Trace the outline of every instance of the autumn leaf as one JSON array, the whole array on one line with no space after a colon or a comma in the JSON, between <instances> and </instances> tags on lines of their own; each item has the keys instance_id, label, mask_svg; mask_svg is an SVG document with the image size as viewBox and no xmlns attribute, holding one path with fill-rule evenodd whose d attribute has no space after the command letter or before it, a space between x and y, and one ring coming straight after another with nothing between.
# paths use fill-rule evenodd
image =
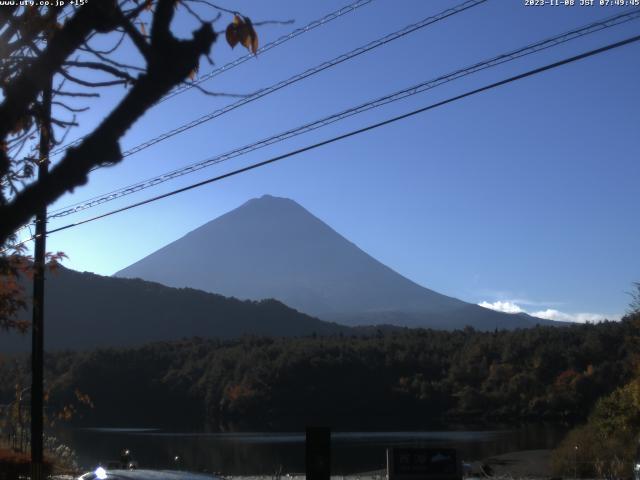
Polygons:
<instances>
[{"instance_id":1,"label":"autumn leaf","mask_svg":"<svg viewBox=\"0 0 640 480\"><path fill-rule=\"evenodd\" d=\"M89 395L87 394L82 393L79 389L76 388L74 393L78 401L90 407L90 408L94 408L94 405Z\"/></svg>"},{"instance_id":2,"label":"autumn leaf","mask_svg":"<svg viewBox=\"0 0 640 480\"><path fill-rule=\"evenodd\" d=\"M235 47L239 41L238 28L242 22L241 18L237 15L235 15L232 22L228 25L225 33L226 39L231 48Z\"/></svg>"},{"instance_id":3,"label":"autumn leaf","mask_svg":"<svg viewBox=\"0 0 640 480\"><path fill-rule=\"evenodd\" d=\"M61 264L60 263L63 259L68 258L67 255L62 252L50 253L52 252L47 252L45 256L46 265L49 271L53 273L57 272Z\"/></svg>"},{"instance_id":4,"label":"autumn leaf","mask_svg":"<svg viewBox=\"0 0 640 480\"><path fill-rule=\"evenodd\" d=\"M244 46L255 55L258 49L258 37L253 26L251 21L248 17L244 17L244 23L241 27L240 34L240 40L243 45Z\"/></svg>"},{"instance_id":5,"label":"autumn leaf","mask_svg":"<svg viewBox=\"0 0 640 480\"><path fill-rule=\"evenodd\" d=\"M16 320L12 322L12 326L16 329L17 329L19 333L26 333L29 329L31 325L31 323L27 321L23 320Z\"/></svg>"},{"instance_id":6,"label":"autumn leaf","mask_svg":"<svg viewBox=\"0 0 640 480\"><path fill-rule=\"evenodd\" d=\"M30 128L32 123L32 121L31 117L25 116L25 117L18 119L14 125L14 129L10 132L13 134L17 134L24 130L26 130Z\"/></svg>"},{"instance_id":7,"label":"autumn leaf","mask_svg":"<svg viewBox=\"0 0 640 480\"><path fill-rule=\"evenodd\" d=\"M198 67L196 66L195 68L190 71L188 77L191 81L195 80L196 76L198 72Z\"/></svg>"},{"instance_id":8,"label":"autumn leaf","mask_svg":"<svg viewBox=\"0 0 640 480\"><path fill-rule=\"evenodd\" d=\"M239 43L240 43L251 52L256 55L259 43L257 34L250 19L247 17L240 17L239 15L235 15L233 21L227 26L226 33L226 39L232 49Z\"/></svg>"}]
</instances>

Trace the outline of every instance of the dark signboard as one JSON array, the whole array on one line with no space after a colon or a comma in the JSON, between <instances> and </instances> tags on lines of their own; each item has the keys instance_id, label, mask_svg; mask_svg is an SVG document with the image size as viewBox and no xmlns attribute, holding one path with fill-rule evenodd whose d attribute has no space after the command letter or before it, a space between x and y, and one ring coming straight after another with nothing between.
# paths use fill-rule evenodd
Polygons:
<instances>
[{"instance_id":1,"label":"dark signboard","mask_svg":"<svg viewBox=\"0 0 640 480\"><path fill-rule=\"evenodd\" d=\"M461 472L455 449L441 448L394 448L387 451L387 462L388 476L389 480L416 479L420 478L431 479L456 479L461 477Z\"/></svg>"},{"instance_id":2,"label":"dark signboard","mask_svg":"<svg viewBox=\"0 0 640 480\"><path fill-rule=\"evenodd\" d=\"M330 434L330 429L325 427L307 427L306 432L306 480L330 480L330 472L331 458L330 453L331 449Z\"/></svg>"}]
</instances>

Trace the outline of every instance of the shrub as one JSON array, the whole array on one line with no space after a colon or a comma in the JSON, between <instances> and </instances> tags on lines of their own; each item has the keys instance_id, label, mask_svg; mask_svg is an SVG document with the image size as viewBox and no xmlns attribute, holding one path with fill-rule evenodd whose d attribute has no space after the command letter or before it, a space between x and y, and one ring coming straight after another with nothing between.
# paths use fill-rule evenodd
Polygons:
<instances>
[{"instance_id":1,"label":"shrub","mask_svg":"<svg viewBox=\"0 0 640 480\"><path fill-rule=\"evenodd\" d=\"M25 453L0 448L0 480L16 480L30 474L30 455ZM51 473L52 467L51 461L45 459L44 470L47 475Z\"/></svg>"}]
</instances>

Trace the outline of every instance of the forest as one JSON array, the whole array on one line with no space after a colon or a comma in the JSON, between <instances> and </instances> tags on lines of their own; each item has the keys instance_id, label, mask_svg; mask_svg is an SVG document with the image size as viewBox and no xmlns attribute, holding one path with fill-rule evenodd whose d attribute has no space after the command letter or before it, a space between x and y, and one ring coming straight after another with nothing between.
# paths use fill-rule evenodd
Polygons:
<instances>
[{"instance_id":1,"label":"forest","mask_svg":"<svg viewBox=\"0 0 640 480\"><path fill-rule=\"evenodd\" d=\"M142 426L214 431L299 429L309 424L326 424L335 429L425 429L438 427L508 425L545 421L572 426L587 420L597 401L637 378L640 314L626 316L622 321L489 332L482 332L469 328L453 331L409 329L378 331L361 335L310 336L290 338L246 336L236 340L196 339L153 343L138 347L58 352L45 356L48 419L52 421L63 419L75 425ZM22 356L4 357L0 369L0 403L9 405L28 382L28 359Z\"/></svg>"}]
</instances>

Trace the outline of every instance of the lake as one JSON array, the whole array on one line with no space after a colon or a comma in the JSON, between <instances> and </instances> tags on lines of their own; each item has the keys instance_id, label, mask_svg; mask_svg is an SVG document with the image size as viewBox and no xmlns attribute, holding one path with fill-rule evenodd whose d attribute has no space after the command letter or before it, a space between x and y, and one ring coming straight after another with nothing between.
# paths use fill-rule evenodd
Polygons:
<instances>
[{"instance_id":1,"label":"lake","mask_svg":"<svg viewBox=\"0 0 640 480\"><path fill-rule=\"evenodd\" d=\"M83 468L92 469L100 462L117 459L123 447L131 450L133 457L141 467L158 468L174 467L172 459L177 455L181 458L181 467L193 471L219 472L230 475L273 474L281 467L283 473L298 473L304 471L305 439L303 432L279 433L179 433L150 428L86 428L65 430L59 433L62 440L76 450L80 464ZM442 446L458 448L461 459L468 461L479 460L492 455L520 450L554 448L563 436L562 429L534 426L511 430L395 432L332 432L332 473L339 475L377 470L385 468L385 451L387 447L410 446Z\"/></svg>"}]
</instances>

